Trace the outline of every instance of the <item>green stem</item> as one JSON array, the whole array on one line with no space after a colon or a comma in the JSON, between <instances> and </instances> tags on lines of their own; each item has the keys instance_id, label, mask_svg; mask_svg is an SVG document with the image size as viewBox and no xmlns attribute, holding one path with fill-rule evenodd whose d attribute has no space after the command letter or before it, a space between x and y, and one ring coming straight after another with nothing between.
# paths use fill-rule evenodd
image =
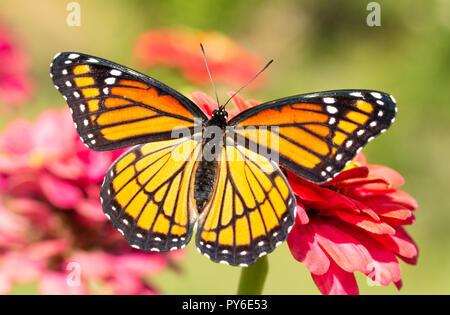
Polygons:
<instances>
[{"instance_id":1,"label":"green stem","mask_svg":"<svg viewBox=\"0 0 450 315\"><path fill-rule=\"evenodd\" d=\"M248 267L243 267L241 273L239 285L237 295L259 295L262 293L265 281L267 276L268 270L268 263L267 254L259 259L254 263Z\"/></svg>"}]
</instances>

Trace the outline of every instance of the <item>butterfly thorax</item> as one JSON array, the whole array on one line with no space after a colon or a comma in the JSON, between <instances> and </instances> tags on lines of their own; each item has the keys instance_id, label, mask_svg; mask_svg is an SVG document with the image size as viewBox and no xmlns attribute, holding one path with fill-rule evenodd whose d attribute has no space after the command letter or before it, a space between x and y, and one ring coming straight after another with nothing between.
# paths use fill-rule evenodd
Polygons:
<instances>
[{"instance_id":1,"label":"butterfly thorax","mask_svg":"<svg viewBox=\"0 0 450 315\"><path fill-rule=\"evenodd\" d=\"M222 136L227 124L227 112L222 108L213 111L211 119L207 123L203 131L202 148L202 158L199 162L195 174L194 195L198 212L201 213L206 203L210 198L216 181L218 160L223 146L223 140Z\"/></svg>"}]
</instances>

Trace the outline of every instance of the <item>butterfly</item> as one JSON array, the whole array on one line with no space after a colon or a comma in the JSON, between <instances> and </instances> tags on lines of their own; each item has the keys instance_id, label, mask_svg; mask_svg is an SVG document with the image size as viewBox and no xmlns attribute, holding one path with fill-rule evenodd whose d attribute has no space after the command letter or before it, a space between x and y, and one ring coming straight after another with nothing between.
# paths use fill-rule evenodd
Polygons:
<instances>
[{"instance_id":1,"label":"butterfly","mask_svg":"<svg viewBox=\"0 0 450 315\"><path fill-rule=\"evenodd\" d=\"M144 74L104 59L76 52L64 52L56 55L51 65L50 75L56 88L63 96L70 108L77 132L86 146L95 151L114 150L134 146L119 157L107 171L101 191L102 210L133 248L154 251L168 251L183 248L189 241L196 226L196 244L198 251L213 261L236 266L248 266L262 256L271 252L285 240L295 220L296 199L279 165L314 183L323 183L337 175L370 140L387 129L395 119L396 103L392 96L383 92L367 90L338 90L292 96L264 103L246 110L229 120L224 106L215 109L210 120L201 109L189 99L166 85ZM204 132L210 127L220 131L219 141L212 151L213 159L204 159L211 137ZM278 163L268 155L259 153L261 148L276 154Z\"/></svg>"}]
</instances>

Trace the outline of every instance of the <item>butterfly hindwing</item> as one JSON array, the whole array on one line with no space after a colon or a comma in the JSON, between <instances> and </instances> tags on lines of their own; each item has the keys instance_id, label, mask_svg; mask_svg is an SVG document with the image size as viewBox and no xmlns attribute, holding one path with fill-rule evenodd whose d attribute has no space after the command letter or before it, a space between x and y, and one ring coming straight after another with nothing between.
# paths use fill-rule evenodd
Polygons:
<instances>
[{"instance_id":1,"label":"butterfly hindwing","mask_svg":"<svg viewBox=\"0 0 450 315\"><path fill-rule=\"evenodd\" d=\"M397 109L394 98L390 95L382 92L365 90L339 90L295 96L268 102L249 109L232 118L228 125L233 125L238 141L257 145L257 147L265 146L278 153L279 163L305 179L318 183L325 182L338 174L368 142L388 128L394 120Z\"/></svg>"},{"instance_id":2,"label":"butterfly hindwing","mask_svg":"<svg viewBox=\"0 0 450 315\"><path fill-rule=\"evenodd\" d=\"M262 156L255 153L242 146L238 146L228 137L227 142L222 151L218 164L218 176L211 198L200 214L196 242L200 252L214 261L238 266L246 266L251 264L260 257L272 251L286 238L290 227L294 224L295 208L295 198L283 174L275 163Z\"/></svg>"},{"instance_id":3,"label":"butterfly hindwing","mask_svg":"<svg viewBox=\"0 0 450 315\"><path fill-rule=\"evenodd\" d=\"M56 87L66 100L71 110L76 128L83 142L90 148L96 150L113 150L151 141L168 140L172 138L172 130L179 128L193 128L197 117L201 122L207 119L204 113L190 100L171 88L154 79L123 66L104 59L80 53L65 52L57 55L51 64L51 76Z\"/></svg>"},{"instance_id":4,"label":"butterfly hindwing","mask_svg":"<svg viewBox=\"0 0 450 315\"><path fill-rule=\"evenodd\" d=\"M145 250L166 251L181 248L189 241L196 218L192 195L192 175L195 163L200 152L200 143L192 138L181 138L173 140L154 142L137 146L124 153L109 169L102 187L101 193L103 210L110 219L114 227L123 233L128 243L133 247Z\"/></svg>"}]
</instances>

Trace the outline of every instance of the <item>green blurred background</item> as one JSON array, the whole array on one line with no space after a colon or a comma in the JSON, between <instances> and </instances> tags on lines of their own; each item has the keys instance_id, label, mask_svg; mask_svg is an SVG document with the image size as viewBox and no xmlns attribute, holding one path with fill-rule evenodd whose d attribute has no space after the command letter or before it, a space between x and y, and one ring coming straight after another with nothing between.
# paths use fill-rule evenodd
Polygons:
<instances>
[{"instance_id":1,"label":"green blurred background","mask_svg":"<svg viewBox=\"0 0 450 315\"><path fill-rule=\"evenodd\" d=\"M332 89L348 88L381 90L393 94L397 100L399 108L398 120L389 131L368 146L364 151L370 163L383 164L398 170L406 179L404 189L418 200L419 206L416 223L406 229L418 244L420 252L418 266L411 266L401 263L403 275L403 294L431 293L438 294L450 294L450 200L449 196L450 154L450 1L378 1L381 6L381 27L369 27L366 23L368 1L255 1L210 0L120 1L77 1L81 6L81 27L69 27L66 23L68 1L54 0L1 0L0 5L0 19L19 37L32 58L32 75L37 83L36 94L32 101L16 111L5 113L0 119L0 127L4 127L7 122L18 117L33 119L45 108L65 106L64 102L51 83L48 73L50 60L58 51L79 51L103 57L134 68L138 67L131 53L137 36L148 30L163 27L186 27L203 30L217 30L234 39L247 49L267 59L275 59L263 88L244 91L242 96L263 101L295 94ZM237 287L240 269L213 263L197 253L191 243L188 247L188 257L182 264L182 273L165 272L152 280L156 287L167 294L234 294ZM285 244L269 256L270 269L264 292L268 294L314 294L319 293L304 265L294 261ZM189 86L176 71L156 68L145 72L186 94L199 87ZM362 294L392 294L398 291L393 287L370 287L362 275L357 276ZM35 293L34 285L15 288L15 293ZM232 88L225 85L219 85L220 96ZM211 95L213 91L208 87L202 89Z\"/></svg>"}]
</instances>

